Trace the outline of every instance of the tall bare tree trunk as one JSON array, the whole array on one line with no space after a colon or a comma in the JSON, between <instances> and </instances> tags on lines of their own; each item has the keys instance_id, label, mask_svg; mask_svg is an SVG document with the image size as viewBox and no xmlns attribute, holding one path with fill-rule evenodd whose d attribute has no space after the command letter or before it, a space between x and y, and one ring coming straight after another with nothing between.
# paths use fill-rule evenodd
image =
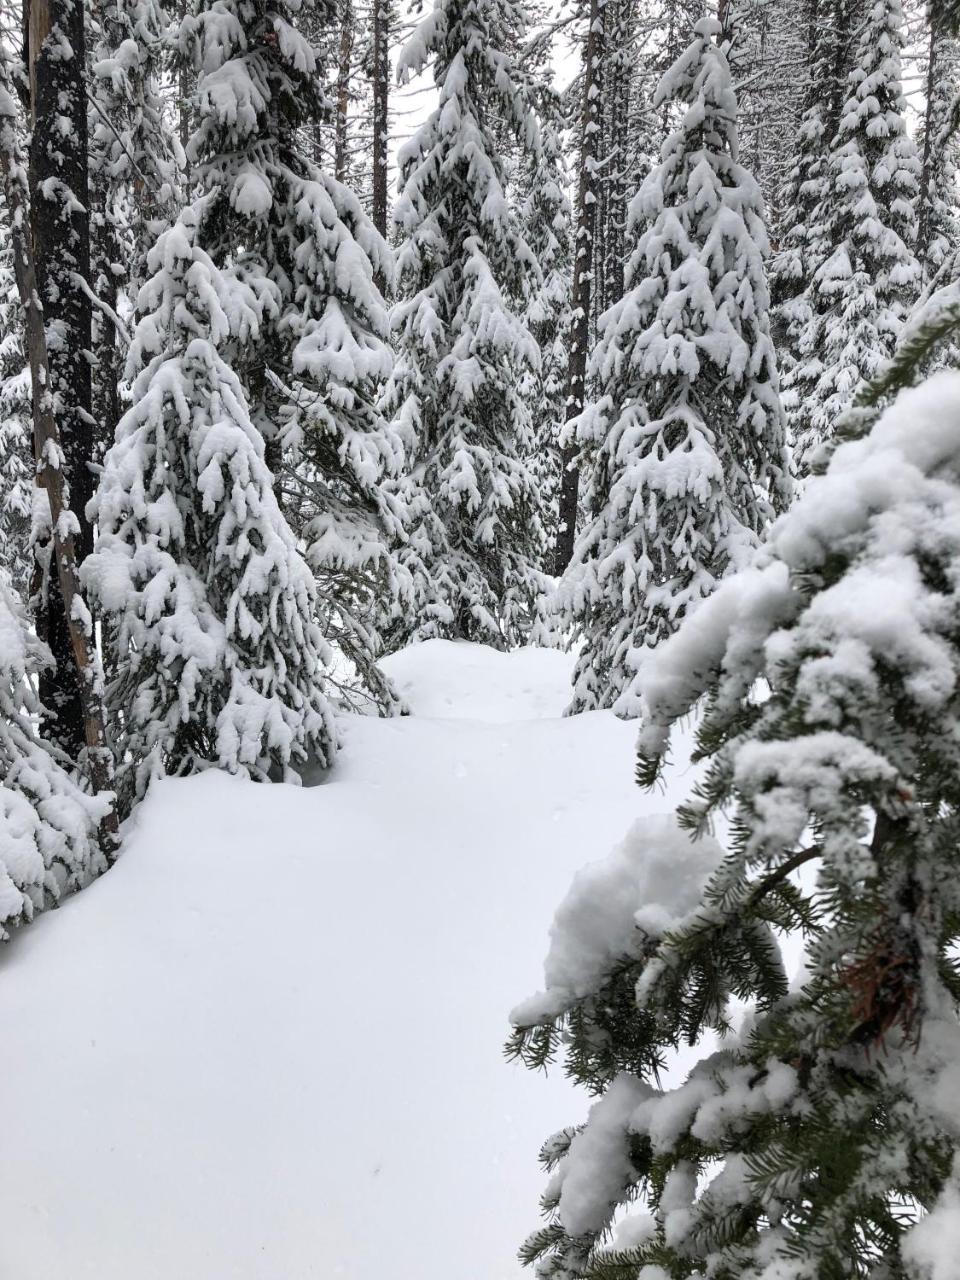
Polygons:
<instances>
[{"instance_id":1,"label":"tall bare tree trunk","mask_svg":"<svg viewBox=\"0 0 960 1280\"><path fill-rule=\"evenodd\" d=\"M32 250L44 319L52 405L64 457L67 502L77 521L75 544L79 563L92 548L92 530L84 512L92 491L93 428L91 370L90 246L84 13L82 0L26 0L32 133L29 173ZM46 731L71 758L78 759L85 743L83 700L58 573L46 573L46 585L37 614L39 628L56 660L56 671L41 681L41 698L56 718Z\"/></svg>"},{"instance_id":2,"label":"tall bare tree trunk","mask_svg":"<svg viewBox=\"0 0 960 1280\"><path fill-rule=\"evenodd\" d=\"M376 229L385 237L387 232L387 169L389 118L389 86L390 74L389 51L391 20L390 0L373 0L373 120L372 217Z\"/></svg>"},{"instance_id":3,"label":"tall bare tree trunk","mask_svg":"<svg viewBox=\"0 0 960 1280\"><path fill-rule=\"evenodd\" d=\"M93 790L98 794L113 789L113 757L107 740L102 699L103 679L93 633L93 624L80 587L78 571L78 523L69 505L64 484L65 459L55 407L54 377L47 341L47 332L31 242L26 230L30 224L28 181L16 131L16 116L6 55L0 49L0 166L12 240L15 275L24 313L26 342L33 390L34 445L38 484L45 492L49 505L54 575L69 647L67 662L80 696L82 743L85 763ZM115 805L101 822L101 845L110 860L116 852L118 826ZM52 590L48 594L48 609L54 600ZM61 681L68 672L58 667Z\"/></svg>"},{"instance_id":4,"label":"tall bare tree trunk","mask_svg":"<svg viewBox=\"0 0 960 1280\"><path fill-rule=\"evenodd\" d=\"M575 234L572 293L573 318L570 330L565 417L568 424L583 411L589 334L598 184L597 155L604 49L603 22L606 0L590 0L589 24L584 53L584 84L576 229ZM562 574L572 558L576 534L579 488L579 473L576 466L577 449L574 441L563 448L559 511L559 525L555 548L554 573Z\"/></svg>"},{"instance_id":5,"label":"tall bare tree trunk","mask_svg":"<svg viewBox=\"0 0 960 1280\"><path fill-rule=\"evenodd\" d=\"M190 110L191 78L185 59L181 58L178 65L177 78L177 92L178 126L179 137L182 148L185 152L191 131L191 114ZM182 20L187 14L187 0L180 0L178 13Z\"/></svg>"},{"instance_id":6,"label":"tall bare tree trunk","mask_svg":"<svg viewBox=\"0 0 960 1280\"><path fill-rule=\"evenodd\" d=\"M346 179L350 85L355 28L355 19L352 0L341 0L341 22L338 55L337 95L336 102L334 171L336 179L342 182Z\"/></svg>"}]
</instances>

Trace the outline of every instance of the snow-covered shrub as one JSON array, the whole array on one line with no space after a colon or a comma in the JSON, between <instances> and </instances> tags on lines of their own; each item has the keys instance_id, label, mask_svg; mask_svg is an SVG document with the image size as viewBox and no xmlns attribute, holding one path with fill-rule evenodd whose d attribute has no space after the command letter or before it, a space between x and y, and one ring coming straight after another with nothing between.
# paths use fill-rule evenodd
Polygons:
<instances>
[{"instance_id":1,"label":"snow-covered shrub","mask_svg":"<svg viewBox=\"0 0 960 1280\"><path fill-rule=\"evenodd\" d=\"M648 824L608 864L579 879L554 926L546 993L516 1010L513 1052L539 1066L563 1048L570 1072L598 1098L584 1126L548 1142L543 1159L554 1171L544 1202L550 1221L525 1247L543 1275L724 1280L923 1280L949 1275L937 1239L958 1203L960 1060L960 854L960 375L943 372L900 398L866 438L841 445L795 506L772 526L752 565L726 581L641 670L640 780L652 786L666 757L672 726L703 699L697 753L707 768L676 817L690 843L683 853L678 829ZM658 1073L670 1053L685 1044L700 1046L701 1060L677 1087L665 1088ZM804 956L791 986L781 946L785 936ZM706 832L720 814L729 822L725 855ZM643 1206L614 1227L615 1217L638 1197Z\"/></svg>"},{"instance_id":2,"label":"snow-covered shrub","mask_svg":"<svg viewBox=\"0 0 960 1280\"><path fill-rule=\"evenodd\" d=\"M82 792L68 772L68 766L39 735L38 726L41 710L35 684L41 670L53 664L49 651L30 629L25 613L5 570L0 568L0 843L0 940L5 939L12 927L27 920L65 893L82 886L107 867L98 843L98 825L110 808L110 797L92 797Z\"/></svg>"},{"instance_id":3,"label":"snow-covered shrub","mask_svg":"<svg viewBox=\"0 0 960 1280\"><path fill-rule=\"evenodd\" d=\"M584 636L574 674L573 712L613 706L623 715L636 714L636 696L630 687L643 658L751 551L768 518L789 494L789 468L774 351L770 336L764 265L767 244L760 188L738 162L737 103L726 58L718 45L719 23L706 18L697 24L693 42L662 78L654 104L681 108L680 123L663 144L660 165L647 177L633 203L630 218L639 240L629 262L627 295L605 314L589 371L598 396L580 417L576 433L587 469L586 499L590 516L553 603L563 623Z\"/></svg>"}]
</instances>

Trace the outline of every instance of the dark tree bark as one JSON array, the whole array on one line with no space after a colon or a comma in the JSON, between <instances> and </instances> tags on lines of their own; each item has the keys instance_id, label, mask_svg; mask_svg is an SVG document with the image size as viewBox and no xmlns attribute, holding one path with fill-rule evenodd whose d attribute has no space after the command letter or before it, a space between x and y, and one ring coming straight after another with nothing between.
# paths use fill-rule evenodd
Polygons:
<instances>
[{"instance_id":1,"label":"dark tree bark","mask_svg":"<svg viewBox=\"0 0 960 1280\"><path fill-rule=\"evenodd\" d=\"M0 90L4 94L0 116L0 164L12 238L15 274L24 316L26 344L33 390L34 445L38 486L45 491L51 515L52 569L62 607L61 616L69 645L66 669L58 666L61 681L69 669L79 694L81 742L91 787L96 794L113 789L113 757L107 740L102 699L102 675L93 635L93 625L83 597L78 575L79 539L64 484L64 457L57 415L54 410L53 374L41 297L32 247L25 231L29 219L27 182L16 134L8 65L4 54L0 50ZM114 805L100 824L101 847L112 861L118 842L117 813Z\"/></svg>"},{"instance_id":2,"label":"dark tree bark","mask_svg":"<svg viewBox=\"0 0 960 1280\"><path fill-rule=\"evenodd\" d=\"M334 175L338 181L345 181L347 164L348 120L350 97L350 85L355 29L355 18L352 0L342 0L340 7L340 32L337 67L337 87L335 128Z\"/></svg>"},{"instance_id":3,"label":"dark tree bark","mask_svg":"<svg viewBox=\"0 0 960 1280\"><path fill-rule=\"evenodd\" d=\"M569 341L565 417L567 424L583 411L589 337L598 182L597 155L604 50L603 21L606 0L590 0L589 24L584 53L584 85L576 227L575 235L572 292L573 315ZM577 446L572 441L562 451L559 521L554 560L554 574L562 574L572 558L576 534L579 488L579 473L576 466Z\"/></svg>"},{"instance_id":4,"label":"dark tree bark","mask_svg":"<svg viewBox=\"0 0 960 1280\"><path fill-rule=\"evenodd\" d=\"M85 38L82 0L27 0L32 134L29 171L31 225L37 281L44 313L52 408L64 457L67 503L77 521L75 545L78 564L92 548L92 529L84 514L94 484L90 466L94 439L90 356L91 330L87 107L85 88ZM41 698L56 718L46 732L74 760L85 746L83 698L58 573L48 571L38 613L38 628L54 654L56 671L41 682Z\"/></svg>"},{"instance_id":5,"label":"dark tree bark","mask_svg":"<svg viewBox=\"0 0 960 1280\"><path fill-rule=\"evenodd\" d=\"M372 73L373 81L372 126L373 136L372 185L372 219L377 230L385 237L387 232L387 192L389 85L390 74L389 49L391 21L390 0L373 0L373 60Z\"/></svg>"}]
</instances>

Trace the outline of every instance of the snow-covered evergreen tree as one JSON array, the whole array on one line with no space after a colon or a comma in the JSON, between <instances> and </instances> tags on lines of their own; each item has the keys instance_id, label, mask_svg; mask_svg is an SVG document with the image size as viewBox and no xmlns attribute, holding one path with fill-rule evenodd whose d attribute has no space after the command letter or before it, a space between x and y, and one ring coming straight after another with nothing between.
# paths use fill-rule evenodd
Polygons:
<instances>
[{"instance_id":1,"label":"snow-covered evergreen tree","mask_svg":"<svg viewBox=\"0 0 960 1280\"><path fill-rule=\"evenodd\" d=\"M0 777L4 783L0 788L0 940L6 939L13 927L30 919L65 893L83 886L107 867L98 837L98 825L110 808L110 797L85 795L70 774L71 763L39 737L37 727L41 712L36 687L40 671L53 663L50 652L34 633L7 573L0 566Z\"/></svg>"},{"instance_id":2,"label":"snow-covered evergreen tree","mask_svg":"<svg viewBox=\"0 0 960 1280\"><path fill-rule=\"evenodd\" d=\"M956 249L960 238L960 199L957 192L957 143L953 109L960 87L960 41L948 28L941 3L930 5L924 114L919 134L921 169L918 209L917 254L922 267L924 282L929 283Z\"/></svg>"},{"instance_id":3,"label":"snow-covered evergreen tree","mask_svg":"<svg viewBox=\"0 0 960 1280\"><path fill-rule=\"evenodd\" d=\"M115 225L125 258L113 265L114 278L123 280L134 293L144 278L147 255L163 226L175 215L179 199L183 160L178 141L164 118L160 81L163 69L161 55L169 36L169 20L159 0L105 0L91 16L96 22L91 51L92 89L90 119L91 177L106 202L97 212Z\"/></svg>"},{"instance_id":4,"label":"snow-covered evergreen tree","mask_svg":"<svg viewBox=\"0 0 960 1280\"><path fill-rule=\"evenodd\" d=\"M717 1278L745 1280L947 1280L957 1263L947 1226L956 1223L960 1137L956 1074L960 1050L960 894L956 846L960 769L960 374L941 373L894 404L868 438L841 445L795 506L772 527L753 565L727 580L642 671L641 783L652 786L667 754L672 726L702 705L695 757L707 762L690 800L670 819L644 819L611 857L581 873L556 917L546 969L546 991L515 1010L512 1052L538 1068L562 1052L569 1073L594 1095L587 1121L548 1140L542 1158L552 1174L543 1205L549 1221L527 1241L523 1255L544 1277ZM697 1062L677 1087L664 1087L657 1072L682 1045L695 1047ZM797 978L789 984L779 938L804 951ZM729 834L726 852L708 832L722 814Z\"/></svg>"},{"instance_id":5,"label":"snow-covered evergreen tree","mask_svg":"<svg viewBox=\"0 0 960 1280\"><path fill-rule=\"evenodd\" d=\"M373 664L381 645L374 626L375 611L400 591L388 544L399 535L398 512L384 485L398 470L403 450L377 407L380 385L391 369L388 316L376 280L392 279L391 254L352 192L312 164L304 153L303 126L327 108L318 91L317 54L297 26L305 17L298 0L211 0L180 22L180 48L197 71L196 128L187 149L193 172L209 197L202 202L197 242L219 266L236 261L238 273L261 290L268 281L275 300L264 314L257 338L236 347L232 363L243 384L253 421L266 440L268 458L319 582L325 630L361 671L381 705L395 705L395 697ZM321 4L314 17L321 22L331 19L331 7Z\"/></svg>"},{"instance_id":6,"label":"snow-covered evergreen tree","mask_svg":"<svg viewBox=\"0 0 960 1280\"><path fill-rule=\"evenodd\" d=\"M636 713L631 684L642 659L703 599L754 544L771 513L784 502L791 488L774 352L770 337L764 259L767 248L760 189L738 162L735 97L725 56L715 41L721 30L715 19L701 19L691 45L663 77L653 105L683 104L681 124L665 141L660 165L647 177L631 208L639 237L629 265L629 289L623 300L605 315L590 374L601 393L580 418L577 435L590 468L588 498L590 519L556 595L555 608L585 640L575 668L572 712L616 705L621 715Z\"/></svg>"},{"instance_id":7,"label":"snow-covered evergreen tree","mask_svg":"<svg viewBox=\"0 0 960 1280\"><path fill-rule=\"evenodd\" d=\"M164 120L160 88L161 56L168 30L167 18L158 0L106 0L86 10L90 56L89 105L91 219L91 281L98 303L93 316L93 345L98 358L93 373L94 415L99 433L95 451L101 456L110 445L121 412L122 328L118 313L143 282L147 255L161 229L178 211L183 158L178 140Z\"/></svg>"},{"instance_id":8,"label":"snow-covered evergreen tree","mask_svg":"<svg viewBox=\"0 0 960 1280\"><path fill-rule=\"evenodd\" d=\"M562 116L559 101L549 89L541 95L540 111L542 148L529 162L525 196L520 211L526 240L540 268L539 275L530 275L525 313L526 324L539 350L539 365L522 372L521 387L531 422L532 465L538 487L548 544L552 543L557 528L560 473L560 435L565 417L567 341L571 315L571 254L572 216L561 137Z\"/></svg>"},{"instance_id":9,"label":"snow-covered evergreen tree","mask_svg":"<svg viewBox=\"0 0 960 1280\"><path fill-rule=\"evenodd\" d=\"M903 16L899 0L873 0L861 25L837 132L826 161L817 160L821 186L799 239L794 228L792 251L805 257L806 288L789 303L787 314L792 333L791 356L784 373L785 400L799 468L806 471L820 443L828 438L859 387L875 375L892 352L909 309L919 291L920 271L914 252L916 237L916 204L920 167L915 145L906 132L901 76Z\"/></svg>"},{"instance_id":10,"label":"snow-covered evergreen tree","mask_svg":"<svg viewBox=\"0 0 960 1280\"><path fill-rule=\"evenodd\" d=\"M159 240L148 260L153 276L140 292L138 323L129 356L133 403L120 422L92 507L99 529L98 543L82 569L89 594L116 630L116 674L109 698L124 735L127 798L141 794L152 775L188 772L210 764L259 779L275 772L292 781L303 764L328 764L336 748L336 731L321 683L329 652L316 623L316 586L277 503L260 433L252 423L241 383L228 362L236 348L258 341L264 316L276 312L278 290L261 277L245 280L242 268L222 273L196 242L217 195L202 196Z\"/></svg>"},{"instance_id":11,"label":"snow-covered evergreen tree","mask_svg":"<svg viewBox=\"0 0 960 1280\"><path fill-rule=\"evenodd\" d=\"M513 0L440 0L411 37L400 59L400 76L414 75L432 58L440 103L400 152L401 191L394 215L402 240L399 252L401 296L393 317L400 355L386 398L408 448L408 466L398 491L407 510L405 538L399 555L415 586L412 607L394 615L393 639L459 637L503 646L523 638L543 586L544 535L535 476L530 465L530 422L518 384L525 367L537 367L538 351L523 314L525 283L537 274L537 263L505 191L505 168L496 146L496 130L506 123L532 152L541 146L530 97L511 63L509 36L521 28L521 12Z\"/></svg>"},{"instance_id":12,"label":"snow-covered evergreen tree","mask_svg":"<svg viewBox=\"0 0 960 1280\"><path fill-rule=\"evenodd\" d=\"M798 346L811 317L809 290L815 274L830 254L826 220L831 197L827 171L830 146L839 125L849 67L849 32L842 0L805 0L802 15L808 35L801 85L801 117L790 147L790 168L778 197L779 219L778 250L770 263L770 280L780 338L778 348L782 373L804 358Z\"/></svg>"}]
</instances>

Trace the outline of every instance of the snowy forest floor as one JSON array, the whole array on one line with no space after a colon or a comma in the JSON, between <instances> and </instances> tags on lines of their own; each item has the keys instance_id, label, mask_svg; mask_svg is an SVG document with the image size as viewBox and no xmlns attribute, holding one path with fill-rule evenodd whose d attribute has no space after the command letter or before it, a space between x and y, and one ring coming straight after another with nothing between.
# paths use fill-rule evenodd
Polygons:
<instances>
[{"instance_id":1,"label":"snowy forest floor","mask_svg":"<svg viewBox=\"0 0 960 1280\"><path fill-rule=\"evenodd\" d=\"M670 779L667 794L646 798L633 783L635 727L602 712L560 719L569 692L569 657L529 649L505 655L474 645L431 642L394 655L386 664L415 713L405 720L344 719L342 757L325 784L309 789L243 783L219 773L157 785L141 808L119 865L92 887L20 933L0 962L0 1025L4 1026L0 1178L0 1277L22 1280L332 1280L506 1280L521 1273L515 1249L538 1221L539 1145L551 1132L584 1117L588 1104L554 1069L546 1081L501 1057L511 1007L540 987L549 922L576 869L608 852L640 813L667 811L690 778Z\"/></svg>"}]
</instances>

